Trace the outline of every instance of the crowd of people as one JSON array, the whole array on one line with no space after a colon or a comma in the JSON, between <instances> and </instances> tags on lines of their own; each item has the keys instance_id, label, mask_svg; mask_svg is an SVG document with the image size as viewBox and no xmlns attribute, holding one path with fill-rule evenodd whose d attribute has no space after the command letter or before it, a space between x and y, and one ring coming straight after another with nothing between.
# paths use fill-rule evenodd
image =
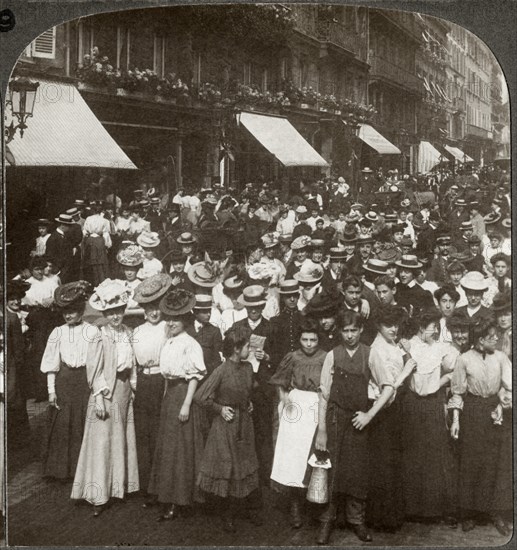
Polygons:
<instances>
[{"instance_id":1,"label":"crowd of people","mask_svg":"<svg viewBox=\"0 0 517 550\"><path fill-rule=\"evenodd\" d=\"M7 286L7 380L8 434L10 445L30 436L27 400L49 401L43 476L72 484L71 499L91 502L95 518L114 500L138 492L146 509L160 508L158 519L165 522L209 500L220 502L222 529L236 533L235 517L244 509L251 523L262 525L264 489L279 491L289 503L288 522L297 529L306 521L307 500L320 521L316 542L327 545L334 528L350 527L361 541L372 541L372 530L395 532L410 519L444 523L470 532L479 522L492 522L501 535L511 535L512 485L512 412L511 215L509 175L491 167L413 177L364 169L355 193L342 177L301 184L287 197L274 183L248 184L243 188L180 189L174 196L139 189L124 202L115 194L91 202L81 198L53 219L34 220L37 231L26 269L9 275Z\"/></svg>"}]
</instances>

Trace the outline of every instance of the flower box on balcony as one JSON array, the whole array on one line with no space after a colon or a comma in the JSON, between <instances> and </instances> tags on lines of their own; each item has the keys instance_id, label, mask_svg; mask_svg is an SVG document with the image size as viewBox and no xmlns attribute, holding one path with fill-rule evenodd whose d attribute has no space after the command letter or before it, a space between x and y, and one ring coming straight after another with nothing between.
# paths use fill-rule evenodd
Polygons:
<instances>
[{"instance_id":1,"label":"flower box on balcony","mask_svg":"<svg viewBox=\"0 0 517 550\"><path fill-rule=\"evenodd\" d=\"M119 96L127 96L127 91L123 88L116 88L116 95Z\"/></svg>"},{"instance_id":2,"label":"flower box on balcony","mask_svg":"<svg viewBox=\"0 0 517 550\"><path fill-rule=\"evenodd\" d=\"M341 115L342 113L342 111L340 110L334 110L334 113L337 115Z\"/></svg>"},{"instance_id":3,"label":"flower box on balcony","mask_svg":"<svg viewBox=\"0 0 517 550\"><path fill-rule=\"evenodd\" d=\"M79 81L77 85L78 89L82 91L105 91L107 87L99 85L96 85L82 81Z\"/></svg>"},{"instance_id":4,"label":"flower box on balcony","mask_svg":"<svg viewBox=\"0 0 517 550\"><path fill-rule=\"evenodd\" d=\"M322 112L327 112L329 111L326 107L320 106L319 109Z\"/></svg>"},{"instance_id":5,"label":"flower box on balcony","mask_svg":"<svg viewBox=\"0 0 517 550\"><path fill-rule=\"evenodd\" d=\"M309 109L309 105L306 103L300 103L300 108L303 109Z\"/></svg>"}]
</instances>

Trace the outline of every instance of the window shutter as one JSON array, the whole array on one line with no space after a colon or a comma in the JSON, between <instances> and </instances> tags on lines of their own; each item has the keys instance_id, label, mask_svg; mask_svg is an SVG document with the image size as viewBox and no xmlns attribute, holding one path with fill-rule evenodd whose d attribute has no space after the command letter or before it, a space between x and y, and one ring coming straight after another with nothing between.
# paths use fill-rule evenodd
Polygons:
<instances>
[{"instance_id":1,"label":"window shutter","mask_svg":"<svg viewBox=\"0 0 517 550\"><path fill-rule=\"evenodd\" d=\"M53 59L55 58L56 42L56 28L54 27L43 33L35 39L32 43L32 56L36 57Z\"/></svg>"}]
</instances>

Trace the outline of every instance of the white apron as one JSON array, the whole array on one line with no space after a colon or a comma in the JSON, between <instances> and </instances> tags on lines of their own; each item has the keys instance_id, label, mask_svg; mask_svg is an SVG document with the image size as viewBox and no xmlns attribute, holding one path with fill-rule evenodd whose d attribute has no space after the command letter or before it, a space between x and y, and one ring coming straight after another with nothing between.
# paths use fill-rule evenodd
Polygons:
<instances>
[{"instance_id":1,"label":"white apron","mask_svg":"<svg viewBox=\"0 0 517 550\"><path fill-rule=\"evenodd\" d=\"M283 485L303 488L308 486L304 482L311 445L317 428L318 406L318 393L293 389L289 394L290 403L287 407L279 406L279 428L274 457L271 479Z\"/></svg>"}]
</instances>

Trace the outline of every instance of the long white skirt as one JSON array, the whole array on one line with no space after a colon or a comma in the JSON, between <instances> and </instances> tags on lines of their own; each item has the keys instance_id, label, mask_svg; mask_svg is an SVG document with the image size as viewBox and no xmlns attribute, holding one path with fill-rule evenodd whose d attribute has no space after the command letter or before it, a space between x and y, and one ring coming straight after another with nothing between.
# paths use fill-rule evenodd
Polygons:
<instances>
[{"instance_id":1,"label":"long white skirt","mask_svg":"<svg viewBox=\"0 0 517 550\"><path fill-rule=\"evenodd\" d=\"M289 405L279 409L279 427L275 450L271 479L286 486L303 488L307 486L304 482L311 446L317 428L318 406L318 393L293 389L289 394Z\"/></svg>"},{"instance_id":2,"label":"long white skirt","mask_svg":"<svg viewBox=\"0 0 517 550\"><path fill-rule=\"evenodd\" d=\"M131 391L129 380L123 381L117 379L111 400L105 400L106 408L109 415L105 420L98 419L95 415L95 398L91 394L89 402L85 430L71 495L71 499L83 499L94 505L103 505L111 498L123 498L125 493L139 491L138 467L136 449L136 442Z\"/></svg>"}]
</instances>

